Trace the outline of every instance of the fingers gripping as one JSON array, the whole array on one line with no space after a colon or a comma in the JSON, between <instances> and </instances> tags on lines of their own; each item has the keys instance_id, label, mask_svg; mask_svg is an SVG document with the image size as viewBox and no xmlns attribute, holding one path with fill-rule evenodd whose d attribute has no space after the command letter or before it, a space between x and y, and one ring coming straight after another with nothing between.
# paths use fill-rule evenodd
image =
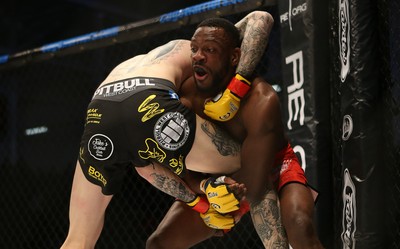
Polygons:
<instances>
[{"instance_id":1,"label":"fingers gripping","mask_svg":"<svg viewBox=\"0 0 400 249\"><path fill-rule=\"evenodd\" d=\"M224 180L224 177L215 178L211 177L212 178L205 179L201 182L200 189L205 193L210 204L216 211L223 214L235 211L239 209L239 201L235 194L231 192Z\"/></svg>"}]
</instances>

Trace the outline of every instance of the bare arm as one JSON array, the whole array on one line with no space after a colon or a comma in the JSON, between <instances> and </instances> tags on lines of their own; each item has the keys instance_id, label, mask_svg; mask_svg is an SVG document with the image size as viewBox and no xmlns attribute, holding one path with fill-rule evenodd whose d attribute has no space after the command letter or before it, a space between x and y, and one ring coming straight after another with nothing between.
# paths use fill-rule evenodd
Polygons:
<instances>
[{"instance_id":1,"label":"bare arm","mask_svg":"<svg viewBox=\"0 0 400 249\"><path fill-rule=\"evenodd\" d=\"M251 213L254 226L266 249L267 248L288 248L288 242L282 222L279 210L279 200L272 181L271 173L274 163L276 154L287 142L284 136L280 110L280 103L278 97L269 85L265 82L258 83L254 82L253 91L242 110L243 122L246 128L247 134L242 145L242 168L232 176L237 181L245 184L247 188L247 197L250 203L251 209ZM256 108L257 112L250 110Z\"/></svg>"},{"instance_id":2,"label":"bare arm","mask_svg":"<svg viewBox=\"0 0 400 249\"><path fill-rule=\"evenodd\" d=\"M239 30L243 39L241 47L241 58L237 68L236 72L246 78L250 77L254 71L262 56L267 45L270 32L272 28L274 21L272 16L268 12L260 11L253 11L237 23L235 25Z\"/></svg>"},{"instance_id":3,"label":"bare arm","mask_svg":"<svg viewBox=\"0 0 400 249\"><path fill-rule=\"evenodd\" d=\"M247 187L249 201L258 202L265 192L272 189L271 172L275 159L276 153L282 149L287 143L284 136L283 127L281 119L279 98L273 90L267 83L263 82L258 83L254 82L252 91L247 101L242 108L242 121L246 131L246 135L243 140L241 154L241 169L235 173L233 178L239 182L244 183ZM252 111L256 108L256 112Z\"/></svg>"},{"instance_id":4,"label":"bare arm","mask_svg":"<svg viewBox=\"0 0 400 249\"><path fill-rule=\"evenodd\" d=\"M196 193L190 189L186 183L178 176L168 169L158 164L154 163L153 165L149 165L145 167L135 167L140 176L147 180L151 184L158 189L167 194L171 196L179 199L185 202L189 202L196 198Z\"/></svg>"}]
</instances>

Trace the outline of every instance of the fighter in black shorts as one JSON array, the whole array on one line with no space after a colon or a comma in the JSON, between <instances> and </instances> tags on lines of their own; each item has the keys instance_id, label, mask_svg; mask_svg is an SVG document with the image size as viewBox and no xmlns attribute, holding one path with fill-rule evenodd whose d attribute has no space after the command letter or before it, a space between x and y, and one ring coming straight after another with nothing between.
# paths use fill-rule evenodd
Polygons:
<instances>
[{"instance_id":1,"label":"fighter in black shorts","mask_svg":"<svg viewBox=\"0 0 400 249\"><path fill-rule=\"evenodd\" d=\"M105 84L97 89L87 110L85 129L81 141L79 161L86 178L91 182L102 187L102 192L107 195L114 194L119 190L127 170L135 166L146 166L155 161L171 169L175 174L182 176L185 171L185 158L192 146L196 127L195 114L183 105L175 91L175 85L171 82L163 79L155 78L136 77Z\"/></svg>"}]
</instances>

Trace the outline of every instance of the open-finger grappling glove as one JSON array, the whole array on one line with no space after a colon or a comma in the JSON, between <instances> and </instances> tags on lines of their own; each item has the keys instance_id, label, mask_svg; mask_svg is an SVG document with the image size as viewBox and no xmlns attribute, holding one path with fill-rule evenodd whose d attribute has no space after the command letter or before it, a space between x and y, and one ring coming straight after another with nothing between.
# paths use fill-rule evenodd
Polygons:
<instances>
[{"instance_id":1,"label":"open-finger grappling glove","mask_svg":"<svg viewBox=\"0 0 400 249\"><path fill-rule=\"evenodd\" d=\"M208 201L213 208L220 213L224 214L229 213L235 211L239 209L239 201L235 195L228 188L222 177L215 178L211 176L210 178L202 180L200 184L200 189L206 194Z\"/></svg>"},{"instance_id":2,"label":"open-finger grappling glove","mask_svg":"<svg viewBox=\"0 0 400 249\"><path fill-rule=\"evenodd\" d=\"M250 90L251 82L246 79L237 73L231 80L224 92L218 95L211 100L206 102L204 106L204 113L211 118L218 121L227 121L231 119L235 116L239 109L241 100L246 94Z\"/></svg>"}]
</instances>

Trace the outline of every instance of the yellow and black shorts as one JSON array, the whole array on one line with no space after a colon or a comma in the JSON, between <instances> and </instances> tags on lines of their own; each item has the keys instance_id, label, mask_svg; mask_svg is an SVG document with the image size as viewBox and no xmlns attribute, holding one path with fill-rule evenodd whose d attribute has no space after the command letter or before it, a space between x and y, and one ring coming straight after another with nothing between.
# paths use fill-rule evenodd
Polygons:
<instances>
[{"instance_id":1,"label":"yellow and black shorts","mask_svg":"<svg viewBox=\"0 0 400 249\"><path fill-rule=\"evenodd\" d=\"M157 162L171 169L175 174L182 176L185 171L185 158L193 144L196 126L195 114L181 103L178 96L174 90L174 84L164 79L139 77L113 82L102 86L97 89L88 107L86 117L85 126L80 145L79 161L86 178L91 182L102 187L102 192L107 195L116 193L120 188L128 169L132 166L138 167L148 165L153 162Z\"/></svg>"}]
</instances>

